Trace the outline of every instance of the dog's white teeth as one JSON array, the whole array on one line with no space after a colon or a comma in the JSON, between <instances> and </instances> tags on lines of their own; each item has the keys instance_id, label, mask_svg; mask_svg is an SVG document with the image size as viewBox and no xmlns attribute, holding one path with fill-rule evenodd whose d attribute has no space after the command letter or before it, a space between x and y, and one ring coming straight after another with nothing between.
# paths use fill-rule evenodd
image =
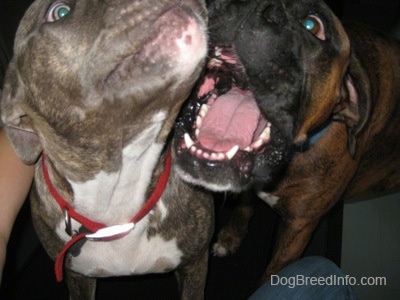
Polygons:
<instances>
[{"instance_id":1,"label":"dog's white teeth","mask_svg":"<svg viewBox=\"0 0 400 300\"><path fill-rule=\"evenodd\" d=\"M210 108L207 104L203 104L201 107L199 114L202 118L204 118L208 112Z\"/></svg>"},{"instance_id":2,"label":"dog's white teeth","mask_svg":"<svg viewBox=\"0 0 400 300\"><path fill-rule=\"evenodd\" d=\"M249 146L243 149L243 150L247 152L252 152L253 149Z\"/></svg>"},{"instance_id":3,"label":"dog's white teeth","mask_svg":"<svg viewBox=\"0 0 400 300\"><path fill-rule=\"evenodd\" d=\"M202 125L203 118L206 116L210 108L210 106L206 104L203 104L201 107L199 112L196 118L196 125L197 129L201 127ZM196 131L196 136L198 136Z\"/></svg>"},{"instance_id":4,"label":"dog's white teeth","mask_svg":"<svg viewBox=\"0 0 400 300\"><path fill-rule=\"evenodd\" d=\"M195 154L197 150L197 147L193 145L194 146L190 147L190 152L193 154Z\"/></svg>"},{"instance_id":5,"label":"dog's white teeth","mask_svg":"<svg viewBox=\"0 0 400 300\"><path fill-rule=\"evenodd\" d=\"M271 128L269 123L269 126L266 127L262 133L261 132L260 138L264 140L264 142L265 142L269 141L270 137Z\"/></svg>"},{"instance_id":6,"label":"dog's white teeth","mask_svg":"<svg viewBox=\"0 0 400 300\"><path fill-rule=\"evenodd\" d=\"M258 139L257 141L252 144L252 148L256 150L260 148L264 143L265 142L261 139Z\"/></svg>"},{"instance_id":7,"label":"dog's white teeth","mask_svg":"<svg viewBox=\"0 0 400 300\"><path fill-rule=\"evenodd\" d=\"M200 129L199 131L198 127L195 131L195 137L198 138L200 133Z\"/></svg>"},{"instance_id":8,"label":"dog's white teeth","mask_svg":"<svg viewBox=\"0 0 400 300\"><path fill-rule=\"evenodd\" d=\"M207 104L209 105L209 106L213 104L216 98L217 100L218 96L216 93L213 93L210 97Z\"/></svg>"},{"instance_id":9,"label":"dog's white teeth","mask_svg":"<svg viewBox=\"0 0 400 300\"><path fill-rule=\"evenodd\" d=\"M235 156L239 149L239 147L240 146L236 145L235 146L230 149L230 150L226 152L226 157L230 160Z\"/></svg>"},{"instance_id":10,"label":"dog's white teeth","mask_svg":"<svg viewBox=\"0 0 400 300\"><path fill-rule=\"evenodd\" d=\"M224 160L226 157L224 153L218 153L217 156L217 160Z\"/></svg>"},{"instance_id":11,"label":"dog's white teeth","mask_svg":"<svg viewBox=\"0 0 400 300\"><path fill-rule=\"evenodd\" d=\"M270 138L271 130L271 125L272 124L268 123L267 126L260 135L257 140L250 145L250 146L245 149L245 151L252 152L250 151L258 150L260 147L269 142Z\"/></svg>"},{"instance_id":12,"label":"dog's white teeth","mask_svg":"<svg viewBox=\"0 0 400 300\"><path fill-rule=\"evenodd\" d=\"M204 150L195 146L195 143L187 132L184 135L184 146L189 150L192 155L209 160L214 160L218 161L227 160L225 159L231 160L236 154L239 150L239 145L236 145L232 147L229 151L225 152L210 152L206 150Z\"/></svg>"},{"instance_id":13,"label":"dog's white teeth","mask_svg":"<svg viewBox=\"0 0 400 300\"><path fill-rule=\"evenodd\" d=\"M185 133L184 136L185 146L186 144L187 149L190 149L194 144L194 143L189 134L187 133Z\"/></svg>"},{"instance_id":14,"label":"dog's white teeth","mask_svg":"<svg viewBox=\"0 0 400 300\"><path fill-rule=\"evenodd\" d=\"M202 117L201 116L197 116L196 119L196 127L199 128L201 127L202 123Z\"/></svg>"},{"instance_id":15,"label":"dog's white teeth","mask_svg":"<svg viewBox=\"0 0 400 300\"><path fill-rule=\"evenodd\" d=\"M214 51L215 55L216 56L220 56L222 52L222 48L217 46L216 46Z\"/></svg>"},{"instance_id":16,"label":"dog's white teeth","mask_svg":"<svg viewBox=\"0 0 400 300\"><path fill-rule=\"evenodd\" d=\"M208 66L210 68L216 67L220 67L222 65L222 61L218 59L214 58L212 58L208 63L207 67Z\"/></svg>"}]
</instances>

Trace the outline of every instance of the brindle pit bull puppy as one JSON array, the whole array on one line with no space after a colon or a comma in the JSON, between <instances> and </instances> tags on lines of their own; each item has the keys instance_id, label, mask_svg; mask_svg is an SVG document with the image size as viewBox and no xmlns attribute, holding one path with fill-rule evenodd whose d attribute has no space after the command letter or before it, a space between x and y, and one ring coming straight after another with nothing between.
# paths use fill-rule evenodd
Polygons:
<instances>
[{"instance_id":1,"label":"brindle pit bull puppy","mask_svg":"<svg viewBox=\"0 0 400 300\"><path fill-rule=\"evenodd\" d=\"M165 272L176 269L180 285L182 299L202 299L207 269L208 245L213 229L213 207L210 197L182 182L173 169L170 173L171 160L168 137L181 105L188 95L201 70L207 50L206 13L203 1L191 0L183 1L167 0L147 1L125 0L67 0L63 1L37 0L28 10L21 23L16 37L14 53L7 75L1 105L1 115L8 135L17 154L28 164L36 163L35 182L32 193L32 208L33 220L41 241L51 257L56 260L56 275L60 281L65 267L71 299L94 299L96 277Z\"/></svg>"},{"instance_id":2,"label":"brindle pit bull puppy","mask_svg":"<svg viewBox=\"0 0 400 300\"><path fill-rule=\"evenodd\" d=\"M282 216L283 222L275 254L264 275L264 280L300 256L320 218L342 197L349 198L370 192L400 187L400 147L400 44L375 32L356 26L343 26L322 0L288 1L268 0L235 1L223 0L214 2L209 8L212 47L204 76L178 122L175 144L177 170L184 180L218 191L240 191L252 186L261 198L271 206ZM236 251L246 231L247 222L252 214L252 207L245 205L232 219L237 221L221 232L214 249L217 256Z\"/></svg>"}]
</instances>

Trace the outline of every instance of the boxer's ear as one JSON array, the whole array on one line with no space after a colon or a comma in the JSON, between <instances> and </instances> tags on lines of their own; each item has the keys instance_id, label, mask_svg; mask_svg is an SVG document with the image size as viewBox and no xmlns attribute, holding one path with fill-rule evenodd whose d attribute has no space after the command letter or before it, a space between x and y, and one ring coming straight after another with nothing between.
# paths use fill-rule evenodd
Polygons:
<instances>
[{"instance_id":1,"label":"boxer's ear","mask_svg":"<svg viewBox=\"0 0 400 300\"><path fill-rule=\"evenodd\" d=\"M370 112L370 107L371 103L370 98L370 86L368 76L360 66L357 61L353 58L350 64L348 73L346 74L342 88L342 98L341 100L335 109L334 118L342 121L346 124L348 133L348 147L350 154L354 157L356 149L356 137L363 129L368 119Z\"/></svg>"},{"instance_id":2,"label":"boxer's ear","mask_svg":"<svg viewBox=\"0 0 400 300\"><path fill-rule=\"evenodd\" d=\"M1 117L8 137L14 150L23 162L28 164L32 164L36 162L42 150L38 137L33 129L32 121L23 108L24 91L19 85L17 75L10 73L14 71L10 69L7 75L3 92L1 96Z\"/></svg>"}]
</instances>

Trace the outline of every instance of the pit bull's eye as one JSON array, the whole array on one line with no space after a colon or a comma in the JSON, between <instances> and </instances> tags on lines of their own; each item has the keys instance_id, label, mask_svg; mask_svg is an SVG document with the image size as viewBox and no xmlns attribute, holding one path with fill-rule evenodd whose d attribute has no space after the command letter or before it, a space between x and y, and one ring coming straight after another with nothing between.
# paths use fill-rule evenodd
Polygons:
<instances>
[{"instance_id":1,"label":"pit bull's eye","mask_svg":"<svg viewBox=\"0 0 400 300\"><path fill-rule=\"evenodd\" d=\"M54 22L59 20L62 19L68 15L71 9L70 6L62 2L57 2L53 4L48 11L47 16L46 18L47 22Z\"/></svg>"},{"instance_id":2,"label":"pit bull's eye","mask_svg":"<svg viewBox=\"0 0 400 300\"><path fill-rule=\"evenodd\" d=\"M302 20L302 24L305 29L310 32L318 38L322 40L325 40L325 36L324 27L322 21L317 17L313 15L309 15L304 19Z\"/></svg>"}]
</instances>

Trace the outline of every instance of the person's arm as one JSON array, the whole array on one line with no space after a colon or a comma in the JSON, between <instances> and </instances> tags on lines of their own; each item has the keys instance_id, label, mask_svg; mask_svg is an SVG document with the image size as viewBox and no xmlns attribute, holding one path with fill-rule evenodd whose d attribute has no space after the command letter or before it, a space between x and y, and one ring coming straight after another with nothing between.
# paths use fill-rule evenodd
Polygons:
<instances>
[{"instance_id":1,"label":"person's arm","mask_svg":"<svg viewBox=\"0 0 400 300\"><path fill-rule=\"evenodd\" d=\"M5 258L7 245L14 222L19 211L29 191L32 181L34 170L34 165L25 165L15 154L6 136L4 129L0 128L0 284L1 281Z\"/></svg>"}]
</instances>

